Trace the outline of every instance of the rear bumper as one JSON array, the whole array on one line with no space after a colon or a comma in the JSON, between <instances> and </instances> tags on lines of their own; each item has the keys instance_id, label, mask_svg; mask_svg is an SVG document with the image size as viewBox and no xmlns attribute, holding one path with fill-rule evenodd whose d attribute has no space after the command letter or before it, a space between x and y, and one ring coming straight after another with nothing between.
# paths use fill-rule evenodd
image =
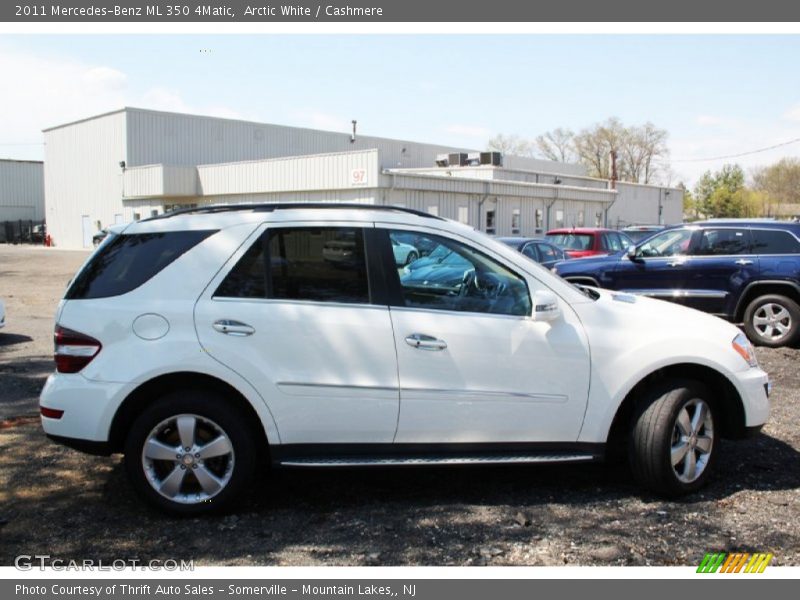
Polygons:
<instances>
[{"instance_id":1,"label":"rear bumper","mask_svg":"<svg viewBox=\"0 0 800 600\"><path fill-rule=\"evenodd\" d=\"M104 443L108 441L112 421L119 406L132 385L126 384L91 381L79 374L54 373L49 376L40 396L40 407L63 411L63 415L58 419L41 416L42 426L46 434L71 447L77 447L78 442L87 444ZM75 440L72 444L61 440Z\"/></svg>"}]
</instances>

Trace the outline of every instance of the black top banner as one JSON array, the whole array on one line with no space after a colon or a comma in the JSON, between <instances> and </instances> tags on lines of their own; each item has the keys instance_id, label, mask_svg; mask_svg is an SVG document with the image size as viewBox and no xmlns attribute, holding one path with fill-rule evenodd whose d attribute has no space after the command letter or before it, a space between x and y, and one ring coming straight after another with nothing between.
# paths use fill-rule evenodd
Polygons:
<instances>
[{"instance_id":1,"label":"black top banner","mask_svg":"<svg viewBox=\"0 0 800 600\"><path fill-rule=\"evenodd\" d=\"M122 0L107 2L97 0L29 1L5 1L0 4L0 21L9 22L256 22L687 22L783 22L800 21L800 3L783 0L760 0L756 2L741 0L422 0L334 0L287 2L260 2L256 0L228 0L224 2L189 0Z\"/></svg>"}]
</instances>

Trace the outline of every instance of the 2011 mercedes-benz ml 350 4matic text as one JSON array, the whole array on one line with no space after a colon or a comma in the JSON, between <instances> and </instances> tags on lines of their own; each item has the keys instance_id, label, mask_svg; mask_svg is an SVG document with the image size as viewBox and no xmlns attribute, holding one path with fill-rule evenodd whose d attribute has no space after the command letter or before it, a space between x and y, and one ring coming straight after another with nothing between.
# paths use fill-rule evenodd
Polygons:
<instances>
[{"instance_id":1,"label":"2011 mercedes-benz ml 350 4matic text","mask_svg":"<svg viewBox=\"0 0 800 600\"><path fill-rule=\"evenodd\" d=\"M52 439L92 453L124 453L127 474L142 498L169 512L194 514L221 509L243 494L259 467L311 467L571 462L600 460L612 448L627 452L635 477L648 489L669 497L692 492L708 481L722 437L739 438L762 427L769 413L769 382L744 334L724 320L662 301L571 285L500 242L458 223L407 209L382 206L276 204L197 208L137 222L107 237L73 279L57 309L55 334L56 371L48 379L40 399L43 428ZM432 247L443 245L459 255L461 272L420 278L396 260L392 241L418 239ZM330 243L347 239L348 260L330 260Z\"/></svg>"}]
</instances>

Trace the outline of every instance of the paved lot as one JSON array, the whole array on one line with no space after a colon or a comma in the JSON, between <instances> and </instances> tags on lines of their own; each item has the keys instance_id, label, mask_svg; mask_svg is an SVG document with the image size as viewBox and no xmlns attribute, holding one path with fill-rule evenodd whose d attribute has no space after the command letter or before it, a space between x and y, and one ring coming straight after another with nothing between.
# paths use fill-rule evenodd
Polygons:
<instances>
[{"instance_id":1,"label":"paved lot","mask_svg":"<svg viewBox=\"0 0 800 600\"><path fill-rule=\"evenodd\" d=\"M37 423L7 418L36 412L36 396L52 364L52 320L57 300L86 253L0 246L0 296L8 303L9 323L0 336L0 565L10 565L17 554L46 554L65 559L194 559L196 564L383 565L657 565L696 564L708 550L774 552L776 564L800 565L800 350L758 350L759 359L776 384L772 419L760 437L744 442L723 444L717 476L704 493L679 502L665 502L639 492L623 467L600 466L374 470L282 472L266 476L236 515L200 520L167 518L148 509L134 497L121 469L121 457L92 458L47 442Z\"/></svg>"}]
</instances>

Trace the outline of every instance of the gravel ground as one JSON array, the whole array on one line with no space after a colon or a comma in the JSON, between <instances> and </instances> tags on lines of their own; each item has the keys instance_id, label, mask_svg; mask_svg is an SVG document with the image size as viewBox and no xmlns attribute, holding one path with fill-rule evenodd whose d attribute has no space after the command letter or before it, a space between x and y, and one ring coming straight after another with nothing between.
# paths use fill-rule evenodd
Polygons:
<instances>
[{"instance_id":1,"label":"gravel ground","mask_svg":"<svg viewBox=\"0 0 800 600\"><path fill-rule=\"evenodd\" d=\"M762 435L748 441L723 444L715 478L703 493L678 502L666 502L639 492L625 468L600 465L355 470L341 471L286 471L265 475L242 508L234 515L203 519L170 519L151 510L134 497L122 470L121 458L93 458L48 442L35 419L8 418L36 413L36 397L51 366L52 318L58 297L86 253L0 246L0 295L7 303L9 322L0 339L0 565L11 565L17 554L46 554L63 559L185 559L200 565L696 565L707 551L774 552L774 565L800 565L800 378L797 349L758 349L758 358L775 382L773 414Z\"/></svg>"}]
</instances>

